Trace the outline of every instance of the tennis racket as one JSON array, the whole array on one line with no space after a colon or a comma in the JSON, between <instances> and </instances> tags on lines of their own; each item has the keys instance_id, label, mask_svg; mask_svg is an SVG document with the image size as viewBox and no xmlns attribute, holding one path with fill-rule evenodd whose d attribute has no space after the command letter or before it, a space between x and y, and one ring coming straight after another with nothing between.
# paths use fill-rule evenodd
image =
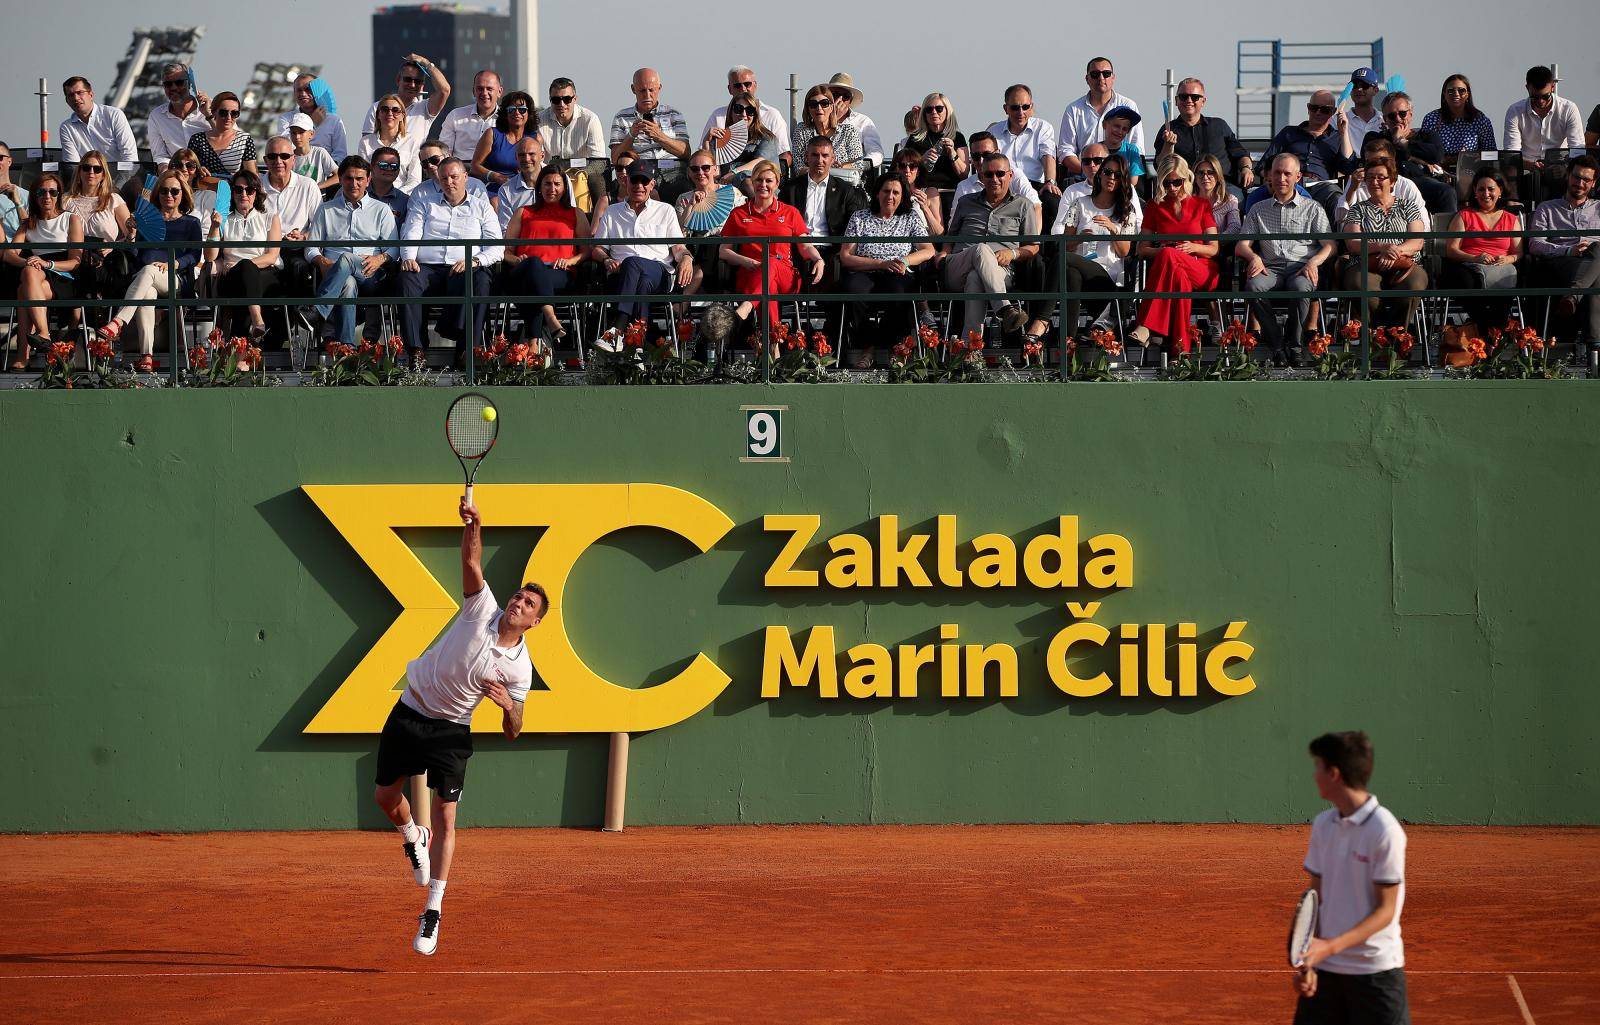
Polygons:
<instances>
[{"instance_id":1,"label":"tennis racket","mask_svg":"<svg viewBox=\"0 0 1600 1025\"><path fill-rule=\"evenodd\" d=\"M1316 889L1308 889L1298 901L1292 919L1288 942L1288 957L1291 967L1299 968L1303 965L1310 946L1316 935L1319 912L1319 899Z\"/></svg>"},{"instance_id":2,"label":"tennis racket","mask_svg":"<svg viewBox=\"0 0 1600 1025\"><path fill-rule=\"evenodd\" d=\"M465 478L464 497L469 505L473 500L473 484L482 460L492 448L497 438L498 426L497 412L489 399L480 393L467 393L454 400L448 410L446 421L446 435L450 447L461 463Z\"/></svg>"}]
</instances>

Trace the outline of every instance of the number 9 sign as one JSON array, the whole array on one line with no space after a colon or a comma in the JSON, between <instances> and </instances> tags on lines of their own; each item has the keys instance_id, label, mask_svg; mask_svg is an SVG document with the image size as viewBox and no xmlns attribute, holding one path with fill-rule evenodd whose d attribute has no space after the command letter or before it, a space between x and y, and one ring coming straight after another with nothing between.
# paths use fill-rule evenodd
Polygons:
<instances>
[{"instance_id":1,"label":"number 9 sign","mask_svg":"<svg viewBox=\"0 0 1600 1025\"><path fill-rule=\"evenodd\" d=\"M782 435L782 414L787 406L741 406L745 415L746 431L742 462L787 462L788 458L784 451Z\"/></svg>"}]
</instances>

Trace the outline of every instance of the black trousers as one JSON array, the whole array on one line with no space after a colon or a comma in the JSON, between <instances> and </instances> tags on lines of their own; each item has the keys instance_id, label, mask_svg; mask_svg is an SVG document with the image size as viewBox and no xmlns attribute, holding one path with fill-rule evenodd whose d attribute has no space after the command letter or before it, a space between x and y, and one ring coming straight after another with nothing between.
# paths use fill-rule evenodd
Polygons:
<instances>
[{"instance_id":1,"label":"black trousers","mask_svg":"<svg viewBox=\"0 0 1600 1025\"><path fill-rule=\"evenodd\" d=\"M1318 970L1317 989L1313 998L1300 997L1295 1009L1294 1025L1410 1025L1405 975L1402 967L1370 975L1350 975Z\"/></svg>"},{"instance_id":2,"label":"black trousers","mask_svg":"<svg viewBox=\"0 0 1600 1025\"><path fill-rule=\"evenodd\" d=\"M1111 293L1104 299L1068 300L1062 320L1069 336L1077 335L1081 309L1086 303L1091 320L1098 317L1113 300L1118 287L1104 267L1078 253L1058 247L1050 247L1046 252L1047 276L1043 286L1046 290L1055 289L1063 273L1068 291L1087 291Z\"/></svg>"},{"instance_id":3,"label":"black trousers","mask_svg":"<svg viewBox=\"0 0 1600 1025\"><path fill-rule=\"evenodd\" d=\"M418 272L404 271L400 277L400 294L407 297L465 295L466 273L451 274L451 267L443 264L421 264ZM463 331L465 304L449 305L437 324L441 335L458 342L466 339L469 344L477 344L481 339L486 306L476 300L471 307L471 331ZM402 336L405 346L414 351L425 349L424 321L425 305L411 303L404 305L402 313ZM488 296L490 273L488 269L477 268L473 270L473 296Z\"/></svg>"},{"instance_id":4,"label":"black trousers","mask_svg":"<svg viewBox=\"0 0 1600 1025\"><path fill-rule=\"evenodd\" d=\"M914 303L884 300L876 302L862 301L848 304L851 344L857 348L892 343L895 339L916 335L916 316ZM848 271L843 279L843 290L856 295L902 296L914 290L914 276L890 271ZM872 327L872 316L878 314L879 324L875 332Z\"/></svg>"},{"instance_id":5,"label":"black trousers","mask_svg":"<svg viewBox=\"0 0 1600 1025\"><path fill-rule=\"evenodd\" d=\"M279 278L276 269L263 269L250 260L242 258L222 276L218 283L218 292L221 297L235 299L261 299L267 289L273 286ZM243 335L248 324L248 308L243 306L222 307L218 320L227 325L224 330L229 337Z\"/></svg>"}]
</instances>

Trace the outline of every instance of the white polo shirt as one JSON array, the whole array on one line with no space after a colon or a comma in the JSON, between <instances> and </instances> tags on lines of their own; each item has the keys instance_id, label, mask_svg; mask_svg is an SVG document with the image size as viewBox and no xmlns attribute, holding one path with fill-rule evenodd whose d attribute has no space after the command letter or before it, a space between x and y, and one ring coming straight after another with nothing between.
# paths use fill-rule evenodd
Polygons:
<instances>
[{"instance_id":1,"label":"white polo shirt","mask_svg":"<svg viewBox=\"0 0 1600 1025\"><path fill-rule=\"evenodd\" d=\"M1022 177L1032 181L1040 181L1043 176L1043 159L1047 157L1054 159L1056 152L1056 136L1054 128L1041 118L1031 117L1020 134L1012 134L1007 120L998 121L990 125L988 130L995 138L1001 153L1005 154Z\"/></svg>"},{"instance_id":2,"label":"white polo shirt","mask_svg":"<svg viewBox=\"0 0 1600 1025\"><path fill-rule=\"evenodd\" d=\"M408 686L399 700L415 711L428 717L470 726L472 713L484 696L483 688L489 681L500 681L514 702L524 702L532 683L532 667L523 639L508 649L495 644L502 613L487 583L479 592L466 598L457 618L440 640L419 657L409 662L406 671Z\"/></svg>"},{"instance_id":3,"label":"white polo shirt","mask_svg":"<svg viewBox=\"0 0 1600 1025\"><path fill-rule=\"evenodd\" d=\"M168 163L173 153L180 149L187 148L189 138L195 133L208 131L209 126L204 117L199 113L198 106L185 117L180 119L172 113L170 103L162 103L150 110L147 115L147 142L153 159L158 165Z\"/></svg>"},{"instance_id":4,"label":"white polo shirt","mask_svg":"<svg viewBox=\"0 0 1600 1025\"><path fill-rule=\"evenodd\" d=\"M1373 132L1381 132L1384 128L1383 118L1381 107L1375 102L1373 115L1370 119L1360 116L1353 107L1344 112L1349 126L1349 134L1354 148L1359 153L1363 141L1367 135Z\"/></svg>"},{"instance_id":5,"label":"white polo shirt","mask_svg":"<svg viewBox=\"0 0 1600 1025\"><path fill-rule=\"evenodd\" d=\"M1317 937L1331 940L1354 927L1378 907L1375 884L1398 884L1398 893L1394 920L1365 941L1322 962L1320 967L1339 974L1369 975L1404 966L1400 919L1405 897L1405 862L1406 836L1397 819L1372 796L1347 819L1332 807L1314 818L1305 869L1321 878L1321 898Z\"/></svg>"},{"instance_id":6,"label":"white polo shirt","mask_svg":"<svg viewBox=\"0 0 1600 1025\"><path fill-rule=\"evenodd\" d=\"M670 267L672 262L672 242L655 242L650 240L679 238L684 233L672 206L649 198L641 211L635 212L626 200L608 205L592 232L594 242L610 251L611 258L620 262L630 257L649 259Z\"/></svg>"},{"instance_id":7,"label":"white polo shirt","mask_svg":"<svg viewBox=\"0 0 1600 1025\"><path fill-rule=\"evenodd\" d=\"M267 175L262 174L260 182L268 213L279 217L282 232L286 234L295 230L305 231L322 204L322 194L316 183L303 175L291 173L288 183L280 190L272 184Z\"/></svg>"},{"instance_id":8,"label":"white polo shirt","mask_svg":"<svg viewBox=\"0 0 1600 1025\"><path fill-rule=\"evenodd\" d=\"M1068 105L1062 117L1057 133L1057 158L1075 157L1090 144L1103 141L1103 114L1124 105L1135 112L1140 112L1136 103L1120 93L1115 93L1102 112L1098 112L1090 105L1087 94ZM1142 153L1146 151L1142 122L1132 128L1127 139Z\"/></svg>"}]
</instances>

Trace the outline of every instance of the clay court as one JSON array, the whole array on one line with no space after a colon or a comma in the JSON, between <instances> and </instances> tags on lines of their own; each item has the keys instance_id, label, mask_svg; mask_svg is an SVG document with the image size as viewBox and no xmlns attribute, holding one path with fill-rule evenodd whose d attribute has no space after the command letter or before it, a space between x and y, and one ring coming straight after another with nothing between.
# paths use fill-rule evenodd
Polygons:
<instances>
[{"instance_id":1,"label":"clay court","mask_svg":"<svg viewBox=\"0 0 1600 1025\"><path fill-rule=\"evenodd\" d=\"M1288 1022L1294 1004L1284 952L1287 911L1303 885L1304 827L1212 826L810 827L631 828L620 836L572 830L464 830L436 957L422 958L409 949L424 892L410 881L395 835L384 833L0 836L8 924L0 941L5 1020L20 1022L689 1022ZM1411 827L1404 926L1413 1020L1419 1023L1593 1023L1600 1015L1600 971L1590 955L1600 941L1600 830Z\"/></svg>"}]
</instances>

